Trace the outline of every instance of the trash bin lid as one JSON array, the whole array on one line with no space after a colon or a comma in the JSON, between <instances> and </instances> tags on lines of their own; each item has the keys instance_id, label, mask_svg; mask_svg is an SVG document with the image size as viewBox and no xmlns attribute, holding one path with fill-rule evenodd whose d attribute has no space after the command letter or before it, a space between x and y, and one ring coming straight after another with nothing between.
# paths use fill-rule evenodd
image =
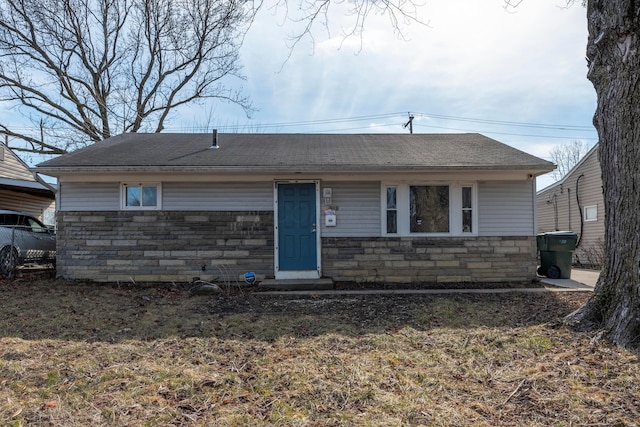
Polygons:
<instances>
[{"instance_id":1,"label":"trash bin lid","mask_svg":"<svg viewBox=\"0 0 640 427\"><path fill-rule=\"evenodd\" d=\"M543 251L565 252L574 250L577 244L577 233L570 231L557 231L553 232L549 232L540 234L537 235L537 242L538 250Z\"/></svg>"},{"instance_id":2,"label":"trash bin lid","mask_svg":"<svg viewBox=\"0 0 640 427\"><path fill-rule=\"evenodd\" d=\"M548 232L538 234L540 235L544 235L553 236L564 237L577 236L577 233L573 231L556 231L552 232Z\"/></svg>"}]
</instances>

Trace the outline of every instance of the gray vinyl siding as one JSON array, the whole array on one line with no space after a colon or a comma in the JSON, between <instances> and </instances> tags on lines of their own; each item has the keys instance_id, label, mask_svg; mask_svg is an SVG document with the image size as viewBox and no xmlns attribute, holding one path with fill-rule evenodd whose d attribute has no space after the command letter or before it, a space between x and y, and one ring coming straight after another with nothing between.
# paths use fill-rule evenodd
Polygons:
<instances>
[{"instance_id":1,"label":"gray vinyl siding","mask_svg":"<svg viewBox=\"0 0 640 427\"><path fill-rule=\"evenodd\" d=\"M321 188L332 188L332 206L338 207L336 227L325 227L323 212L321 216L321 237L368 237L379 236L381 232L380 182L373 182L359 183L355 182L345 183L323 182Z\"/></svg>"},{"instance_id":2,"label":"gray vinyl siding","mask_svg":"<svg viewBox=\"0 0 640 427\"><path fill-rule=\"evenodd\" d=\"M582 210L586 206L598 206L598 222L602 223L604 211L603 202L601 174L596 151L590 156L583 161L580 165L564 178L562 182L551 186L541 191L537 196L538 220L538 230L542 232L560 230L580 231L575 228L580 226L580 212L575 190L579 190L579 199Z\"/></svg>"},{"instance_id":3,"label":"gray vinyl siding","mask_svg":"<svg viewBox=\"0 0 640 427\"><path fill-rule=\"evenodd\" d=\"M175 211L182 210L220 211L273 211L273 182L235 183L162 183L163 201L163 210L171 210Z\"/></svg>"},{"instance_id":4,"label":"gray vinyl siding","mask_svg":"<svg viewBox=\"0 0 640 427\"><path fill-rule=\"evenodd\" d=\"M558 222L557 220L558 216L553 204L553 189L547 189L537 194L536 200L537 220L537 232L539 233L549 231L556 231Z\"/></svg>"},{"instance_id":5,"label":"gray vinyl siding","mask_svg":"<svg viewBox=\"0 0 640 427\"><path fill-rule=\"evenodd\" d=\"M273 210L273 184L269 182L258 183L180 183L164 182L162 186L162 210L180 211L187 210L233 211ZM120 183L90 183L62 182L60 186L60 211L108 211L120 209Z\"/></svg>"},{"instance_id":6,"label":"gray vinyl siding","mask_svg":"<svg viewBox=\"0 0 640 427\"><path fill-rule=\"evenodd\" d=\"M602 252L602 247L604 236L604 200L602 190L601 172L596 148L592 151L564 178L559 182L544 189L537 194L538 232L561 231L574 231L579 237L579 244L574 254L574 262L589 265L594 265L595 255ZM581 214L586 206L597 206L597 221L581 221Z\"/></svg>"},{"instance_id":7,"label":"gray vinyl siding","mask_svg":"<svg viewBox=\"0 0 640 427\"><path fill-rule=\"evenodd\" d=\"M483 182L478 184L478 199L479 235L484 236L530 236L534 234L534 198L533 181L521 181L513 182L498 181L494 182Z\"/></svg>"},{"instance_id":8,"label":"gray vinyl siding","mask_svg":"<svg viewBox=\"0 0 640 427\"><path fill-rule=\"evenodd\" d=\"M164 182L162 186L163 210L260 211L273 210L273 182L251 183L186 183ZM478 200L479 236L516 236L533 235L533 186L531 181L507 182L479 182L478 189ZM380 236L381 230L380 182L363 182L341 183L324 181L321 187L333 189L332 205L337 207L337 227L326 227L321 214L321 236L326 237L363 237ZM120 183L77 183L61 182L60 187L60 211L104 211L120 209Z\"/></svg>"},{"instance_id":9,"label":"gray vinyl siding","mask_svg":"<svg viewBox=\"0 0 640 427\"><path fill-rule=\"evenodd\" d=\"M111 211L120 209L120 184L111 182L101 183L95 183L61 182L59 185L59 192L58 197L59 205L58 210L63 211Z\"/></svg>"}]
</instances>

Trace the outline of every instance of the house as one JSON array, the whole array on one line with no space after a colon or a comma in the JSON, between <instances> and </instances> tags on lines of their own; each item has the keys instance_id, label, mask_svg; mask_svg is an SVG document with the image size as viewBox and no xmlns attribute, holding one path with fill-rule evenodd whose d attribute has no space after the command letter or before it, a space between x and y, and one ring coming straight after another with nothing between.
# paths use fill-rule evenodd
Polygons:
<instances>
[{"instance_id":1,"label":"house","mask_svg":"<svg viewBox=\"0 0 640 427\"><path fill-rule=\"evenodd\" d=\"M4 144L0 142L0 209L20 211L33 215L48 225L53 225L55 217L55 192L52 186L48 184L30 170L26 163L24 162Z\"/></svg>"},{"instance_id":2,"label":"house","mask_svg":"<svg viewBox=\"0 0 640 427\"><path fill-rule=\"evenodd\" d=\"M536 277L535 176L551 171L555 165L479 134L217 134L123 134L37 165L39 171L58 178L58 274L64 277L111 281L190 281L194 276L210 281L230 273L234 279L251 270L258 278L295 279L331 278L335 281L402 283L529 281Z\"/></svg>"},{"instance_id":3,"label":"house","mask_svg":"<svg viewBox=\"0 0 640 427\"><path fill-rule=\"evenodd\" d=\"M573 264L599 268L602 264L604 255L604 203L600 165L598 158L598 145L596 144L561 180L543 189L537 193L536 199L538 222L538 232L559 231L575 231L578 236L578 243L573 255Z\"/></svg>"}]
</instances>

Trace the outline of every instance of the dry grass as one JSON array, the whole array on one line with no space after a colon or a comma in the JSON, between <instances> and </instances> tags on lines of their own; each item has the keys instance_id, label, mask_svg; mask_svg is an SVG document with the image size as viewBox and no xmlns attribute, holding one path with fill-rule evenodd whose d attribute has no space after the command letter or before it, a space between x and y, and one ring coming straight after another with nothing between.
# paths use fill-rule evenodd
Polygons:
<instances>
[{"instance_id":1,"label":"dry grass","mask_svg":"<svg viewBox=\"0 0 640 427\"><path fill-rule=\"evenodd\" d=\"M0 421L7 426L119 426L158 425L242 426L249 425L318 426L322 425L535 426L638 425L640 418L640 370L638 356L562 327L556 320L581 305L587 293L424 296L387 297L375 296L324 298L265 297L254 293L228 297L194 297L182 289L120 287L52 281L0 281Z\"/></svg>"}]
</instances>

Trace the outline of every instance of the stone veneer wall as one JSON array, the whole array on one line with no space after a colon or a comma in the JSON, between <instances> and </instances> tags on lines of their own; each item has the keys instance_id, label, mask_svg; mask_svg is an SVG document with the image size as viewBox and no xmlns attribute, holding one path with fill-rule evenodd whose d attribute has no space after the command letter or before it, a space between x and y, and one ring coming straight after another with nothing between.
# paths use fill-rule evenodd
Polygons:
<instances>
[{"instance_id":1,"label":"stone veneer wall","mask_svg":"<svg viewBox=\"0 0 640 427\"><path fill-rule=\"evenodd\" d=\"M323 238L323 274L337 281L393 283L433 283L456 282L480 283L495 282L530 282L536 278L536 244L535 237L523 236L509 237L434 237L330 238Z\"/></svg>"},{"instance_id":2,"label":"stone veneer wall","mask_svg":"<svg viewBox=\"0 0 640 427\"><path fill-rule=\"evenodd\" d=\"M246 271L253 271L260 277L273 275L274 244L273 237L273 212L267 211L254 212L146 211L100 211L96 212L58 212L57 275L72 279L87 279L106 282L127 281L178 281L187 282L198 276L203 280L229 281L233 283Z\"/></svg>"},{"instance_id":3,"label":"stone veneer wall","mask_svg":"<svg viewBox=\"0 0 640 427\"><path fill-rule=\"evenodd\" d=\"M132 211L58 212L57 272L59 276L72 279L87 279L106 282L126 281L147 282L187 282L197 277L207 280L236 282L246 271L254 271L259 279L273 276L274 252L274 217L271 211L248 212ZM378 283L508 282L532 281L536 276L536 237L388 237L342 238L324 237L322 241L323 276L339 281Z\"/></svg>"}]
</instances>

